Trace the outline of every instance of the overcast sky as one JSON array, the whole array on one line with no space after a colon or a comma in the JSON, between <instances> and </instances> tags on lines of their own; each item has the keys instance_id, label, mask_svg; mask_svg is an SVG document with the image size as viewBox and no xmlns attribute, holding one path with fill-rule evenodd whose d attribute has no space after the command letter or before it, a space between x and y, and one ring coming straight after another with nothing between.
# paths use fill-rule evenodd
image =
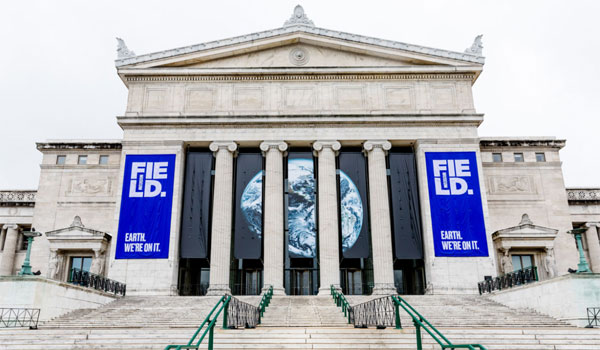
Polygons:
<instances>
[{"instance_id":1,"label":"overcast sky","mask_svg":"<svg viewBox=\"0 0 600 350\"><path fill-rule=\"evenodd\" d=\"M114 63L116 56L116 36L122 37L137 55L281 27L299 0L241 1L84 1L73 1L12 1L2 3L0 14L0 189L36 189L38 184L41 155L36 149L35 142L50 139L102 139L123 137L114 117L125 112L128 91L116 74ZM567 145L561 152L566 186L600 186L600 66L597 62L600 52L600 1L482 1L401 1L346 1L303 0L302 4L308 16L320 27L460 52L470 45L477 34L482 34L486 59L483 73L474 86L476 111L486 114L480 130L480 136L554 136L567 139Z\"/></svg>"}]
</instances>

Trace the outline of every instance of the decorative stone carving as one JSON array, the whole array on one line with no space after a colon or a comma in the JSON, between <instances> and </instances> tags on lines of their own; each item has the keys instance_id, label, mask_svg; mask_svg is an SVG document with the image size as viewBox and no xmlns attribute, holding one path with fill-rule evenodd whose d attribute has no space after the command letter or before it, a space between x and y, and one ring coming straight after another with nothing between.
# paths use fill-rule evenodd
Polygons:
<instances>
[{"instance_id":1,"label":"decorative stone carving","mask_svg":"<svg viewBox=\"0 0 600 350\"><path fill-rule=\"evenodd\" d=\"M299 5L297 5L294 9L292 16L284 23L284 27L292 26L297 25L304 25L314 27L314 25L313 21L308 18L304 11L303 7Z\"/></svg>"},{"instance_id":2,"label":"decorative stone carving","mask_svg":"<svg viewBox=\"0 0 600 350\"><path fill-rule=\"evenodd\" d=\"M579 200L600 201L600 190L596 189L586 189L580 188L582 189L567 189L568 200L573 201Z\"/></svg>"},{"instance_id":3,"label":"decorative stone carving","mask_svg":"<svg viewBox=\"0 0 600 350\"><path fill-rule=\"evenodd\" d=\"M110 194L111 186L111 181L107 178L99 178L94 179L88 178L82 179L72 179L68 193L70 195L91 195L106 194Z\"/></svg>"},{"instance_id":4,"label":"decorative stone carving","mask_svg":"<svg viewBox=\"0 0 600 350\"><path fill-rule=\"evenodd\" d=\"M533 185L533 179L529 176L491 176L489 179L490 185L490 189L491 193L496 194L504 193L513 194L517 194L521 193L526 194L531 194L535 193L535 189Z\"/></svg>"},{"instance_id":5,"label":"decorative stone carving","mask_svg":"<svg viewBox=\"0 0 600 350\"><path fill-rule=\"evenodd\" d=\"M60 257L59 259L58 251L55 249L51 249L50 252L50 257L48 265L48 270L47 277L50 279L58 279L57 277L59 273L59 263Z\"/></svg>"},{"instance_id":6,"label":"decorative stone carving","mask_svg":"<svg viewBox=\"0 0 600 350\"><path fill-rule=\"evenodd\" d=\"M75 216L73 221L71 225L71 227L85 227L82 222L80 217L79 216Z\"/></svg>"},{"instance_id":7,"label":"decorative stone carving","mask_svg":"<svg viewBox=\"0 0 600 350\"><path fill-rule=\"evenodd\" d=\"M35 203L36 195L37 191L32 191L10 190L0 191L0 202L28 203Z\"/></svg>"},{"instance_id":8,"label":"decorative stone carving","mask_svg":"<svg viewBox=\"0 0 600 350\"><path fill-rule=\"evenodd\" d=\"M90 270L91 273L98 275L103 275L104 272L105 258L104 250L100 250L96 249L94 251L94 256L92 260L92 264Z\"/></svg>"},{"instance_id":9,"label":"decorative stone carving","mask_svg":"<svg viewBox=\"0 0 600 350\"><path fill-rule=\"evenodd\" d=\"M291 49L289 56L290 62L294 65L298 66L302 66L309 62L310 57L309 52L305 48L301 47L298 46Z\"/></svg>"},{"instance_id":10,"label":"decorative stone carving","mask_svg":"<svg viewBox=\"0 0 600 350\"><path fill-rule=\"evenodd\" d=\"M364 143L363 146L366 151L370 151L374 149L375 148L380 148L384 151L386 152L390 150L392 146L390 142L386 140L369 140Z\"/></svg>"},{"instance_id":11,"label":"decorative stone carving","mask_svg":"<svg viewBox=\"0 0 600 350\"><path fill-rule=\"evenodd\" d=\"M509 249L506 249L502 258L502 271L505 275L514 271L514 267L512 263L512 259L509 253Z\"/></svg>"},{"instance_id":12,"label":"decorative stone carving","mask_svg":"<svg viewBox=\"0 0 600 350\"><path fill-rule=\"evenodd\" d=\"M474 40L474 41L470 48L466 48L465 53L473 54L475 55L482 56L483 45L482 42L482 36L484 35L478 35Z\"/></svg>"},{"instance_id":13,"label":"decorative stone carving","mask_svg":"<svg viewBox=\"0 0 600 350\"><path fill-rule=\"evenodd\" d=\"M555 256L554 258L553 248L547 248L546 251L546 255L544 259L544 268L548 276L548 278L552 278L556 276L557 274L556 269Z\"/></svg>"},{"instance_id":14,"label":"decorative stone carving","mask_svg":"<svg viewBox=\"0 0 600 350\"><path fill-rule=\"evenodd\" d=\"M116 39L118 43L117 51L118 59L128 58L136 56L134 51L128 49L123 39L117 37Z\"/></svg>"},{"instance_id":15,"label":"decorative stone carving","mask_svg":"<svg viewBox=\"0 0 600 350\"><path fill-rule=\"evenodd\" d=\"M522 218L519 224L520 225L533 225L533 223L530 219L528 215L526 213L522 215Z\"/></svg>"}]
</instances>

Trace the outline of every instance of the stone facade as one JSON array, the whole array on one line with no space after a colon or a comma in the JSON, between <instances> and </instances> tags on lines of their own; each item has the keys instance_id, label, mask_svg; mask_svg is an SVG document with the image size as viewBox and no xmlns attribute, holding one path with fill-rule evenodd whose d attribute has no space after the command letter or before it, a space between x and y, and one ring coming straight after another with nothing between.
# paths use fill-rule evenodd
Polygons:
<instances>
[{"instance_id":1,"label":"stone facade","mask_svg":"<svg viewBox=\"0 0 600 350\"><path fill-rule=\"evenodd\" d=\"M415 153L423 240L424 289L428 293L472 293L481 279L503 273L503 255L531 255L536 266L554 265L548 276L567 274L567 268L576 266L578 255L568 230L585 224L590 229L585 248L595 270L600 268L598 196L565 190L559 154L566 141L549 138L478 138L478 128L484 117L475 110L472 89L484 66L479 44L464 54L316 28L310 20L292 21L280 29L136 57L121 40L117 71L129 92L125 113L116 119L124 132L123 140L61 141L37 143L43 155L36 205L1 213L6 224L30 224L47 235L36 240L32 254L32 266L53 277L65 279L55 271L68 268L68 257L78 254L93 257L95 271L128 284L128 294L178 294L179 253L186 149L199 148L214 152L214 194L212 201L209 295L230 292L233 180L236 153L245 149L260 149L265 157L264 224L264 284L274 285L276 293L283 293L284 254L280 250L284 242L283 169L285 152L291 148L313 150L318 176L319 293L328 293L330 285L340 286L340 234L336 158L340 150L360 148L367 156L369 190L374 294L393 293L395 284L386 154L392 148L410 148ZM468 151L476 153L489 257L435 257L424 152ZM136 154L176 154L168 259L140 260L115 260L115 240L120 216L120 195L123 187L125 156ZM82 246L58 260L57 253L68 248L56 246L58 232L79 232ZM9 225L2 233L2 245L12 244L16 231ZM19 253L14 257L1 258L12 266L0 266L7 274L19 264ZM85 231L71 223L76 215L85 223ZM525 213L537 225L519 224ZM537 233L547 234L540 245ZM25 208L24 219L14 222Z\"/></svg>"}]
</instances>

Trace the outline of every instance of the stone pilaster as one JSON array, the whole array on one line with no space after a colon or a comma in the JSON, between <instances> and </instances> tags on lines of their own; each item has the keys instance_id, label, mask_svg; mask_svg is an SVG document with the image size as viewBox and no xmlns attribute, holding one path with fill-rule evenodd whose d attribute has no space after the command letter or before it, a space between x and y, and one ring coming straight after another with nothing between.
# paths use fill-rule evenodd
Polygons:
<instances>
[{"instance_id":1,"label":"stone pilaster","mask_svg":"<svg viewBox=\"0 0 600 350\"><path fill-rule=\"evenodd\" d=\"M330 286L333 285L338 288L340 284L339 251L338 199L337 194L336 163L336 152L341 148L341 144L337 141L317 141L312 145L318 158L318 238L319 250L320 282L319 295L327 295L330 291Z\"/></svg>"},{"instance_id":2,"label":"stone pilaster","mask_svg":"<svg viewBox=\"0 0 600 350\"><path fill-rule=\"evenodd\" d=\"M285 295L285 291L283 287L284 265L284 216L283 195L284 191L283 174L283 154L287 149L287 144L282 141L266 141L259 145L266 159L265 170L265 185L263 234L264 246L264 286L272 285L274 294L279 295Z\"/></svg>"},{"instance_id":3,"label":"stone pilaster","mask_svg":"<svg viewBox=\"0 0 600 350\"><path fill-rule=\"evenodd\" d=\"M393 257L391 233L391 225L388 190L386 158L386 152L391 149L391 143L385 140L371 140L365 142L363 146L368 158L370 219L372 243L374 278L374 284L373 295L383 295L396 294L396 290L394 284Z\"/></svg>"},{"instance_id":4,"label":"stone pilaster","mask_svg":"<svg viewBox=\"0 0 600 350\"><path fill-rule=\"evenodd\" d=\"M590 259L590 265L592 272L596 273L600 273L600 242L598 236L598 228L600 228L600 222L596 222L592 223L587 223L586 225L587 229L586 234L586 238L588 246L588 251Z\"/></svg>"},{"instance_id":5,"label":"stone pilaster","mask_svg":"<svg viewBox=\"0 0 600 350\"><path fill-rule=\"evenodd\" d=\"M213 212L211 238L210 269L210 275L209 288L206 295L221 295L225 293L230 293L229 283L231 252L232 213L233 193L233 161L234 153L237 148L237 143L231 142L212 142L209 147L214 153L216 159L215 164Z\"/></svg>"},{"instance_id":6,"label":"stone pilaster","mask_svg":"<svg viewBox=\"0 0 600 350\"><path fill-rule=\"evenodd\" d=\"M3 227L6 231L6 235L2 257L0 264L0 276L5 275L13 275L14 262L19 234L18 233L18 225L14 224L8 224Z\"/></svg>"}]
</instances>

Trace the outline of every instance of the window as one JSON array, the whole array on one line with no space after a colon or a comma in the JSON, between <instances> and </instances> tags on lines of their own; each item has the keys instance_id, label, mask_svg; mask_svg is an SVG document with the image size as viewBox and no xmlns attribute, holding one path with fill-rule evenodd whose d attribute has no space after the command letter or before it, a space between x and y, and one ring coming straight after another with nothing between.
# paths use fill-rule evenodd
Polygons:
<instances>
[{"instance_id":1,"label":"window","mask_svg":"<svg viewBox=\"0 0 600 350\"><path fill-rule=\"evenodd\" d=\"M78 163L79 165L83 165L87 164L87 155L80 155L78 158Z\"/></svg>"},{"instance_id":2,"label":"window","mask_svg":"<svg viewBox=\"0 0 600 350\"><path fill-rule=\"evenodd\" d=\"M514 158L515 162L524 162L524 158L523 153L514 153Z\"/></svg>"},{"instance_id":3,"label":"window","mask_svg":"<svg viewBox=\"0 0 600 350\"><path fill-rule=\"evenodd\" d=\"M89 272L91 267L92 259L92 257L71 257L70 262L71 270L74 269L78 269L80 270Z\"/></svg>"},{"instance_id":4,"label":"window","mask_svg":"<svg viewBox=\"0 0 600 350\"><path fill-rule=\"evenodd\" d=\"M533 256L531 255L512 255L512 260L514 271L517 271L526 268L532 267L533 265Z\"/></svg>"},{"instance_id":5,"label":"window","mask_svg":"<svg viewBox=\"0 0 600 350\"><path fill-rule=\"evenodd\" d=\"M492 156L493 162L502 162L502 154L500 153L492 153Z\"/></svg>"},{"instance_id":6,"label":"window","mask_svg":"<svg viewBox=\"0 0 600 350\"><path fill-rule=\"evenodd\" d=\"M534 154L536 155L536 161L539 162L544 162L546 161L545 154L546 153L541 152L539 153Z\"/></svg>"},{"instance_id":7,"label":"window","mask_svg":"<svg viewBox=\"0 0 600 350\"><path fill-rule=\"evenodd\" d=\"M109 156L107 155L100 155L99 159L99 163L100 165L104 165L108 164L108 162Z\"/></svg>"},{"instance_id":8,"label":"window","mask_svg":"<svg viewBox=\"0 0 600 350\"><path fill-rule=\"evenodd\" d=\"M56 164L59 165L64 165L66 161L66 155L58 155L56 159Z\"/></svg>"}]
</instances>

